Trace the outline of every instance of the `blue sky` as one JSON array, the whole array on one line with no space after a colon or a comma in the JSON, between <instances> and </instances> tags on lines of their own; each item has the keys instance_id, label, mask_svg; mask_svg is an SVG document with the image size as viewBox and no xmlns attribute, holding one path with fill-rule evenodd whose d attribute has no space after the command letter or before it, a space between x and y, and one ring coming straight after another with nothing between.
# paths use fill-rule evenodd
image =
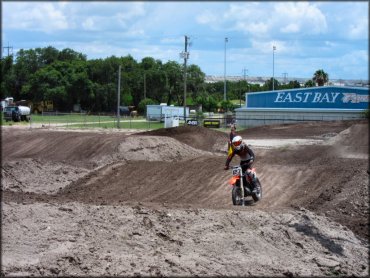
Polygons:
<instances>
[{"instance_id":1,"label":"blue sky","mask_svg":"<svg viewBox=\"0 0 370 278\"><path fill-rule=\"evenodd\" d=\"M2 1L2 46L12 46L14 54L20 49L27 49L52 46L58 49L70 48L87 55L87 59L104 58L114 55L119 57L129 55L139 62L145 57L152 57L160 60L164 63L170 60L184 63L179 53L184 51L184 36L187 35L191 44L188 50L190 54L188 64L197 64L205 74L223 76L225 63L225 37L229 38L226 44L226 75L241 76L245 68L248 76L271 77L274 67L274 77L288 77L311 78L316 70L323 69L333 79L368 79L369 71L369 6L368 1L299 2L285 1L261 2L203 1L164 1L160 2L116 1L105 2L93 1L76 2L46 1L40 2L12 1ZM7 50L3 49L2 56L7 55ZM273 53L273 45L276 49Z\"/></svg>"}]
</instances>

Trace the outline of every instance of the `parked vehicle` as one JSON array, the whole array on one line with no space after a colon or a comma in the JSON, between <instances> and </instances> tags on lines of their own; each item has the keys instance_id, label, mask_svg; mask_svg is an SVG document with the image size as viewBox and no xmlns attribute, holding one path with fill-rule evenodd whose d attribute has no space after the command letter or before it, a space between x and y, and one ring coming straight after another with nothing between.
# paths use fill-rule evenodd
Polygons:
<instances>
[{"instance_id":1,"label":"parked vehicle","mask_svg":"<svg viewBox=\"0 0 370 278\"><path fill-rule=\"evenodd\" d=\"M247 169L243 174L241 166L232 166L232 177L229 181L229 184L233 186L232 191L232 199L233 205L240 205L244 206L246 203L248 195L252 197L252 200L248 201L248 202L252 201L257 202L262 198L262 187L260 182L256 174L255 168ZM253 190L252 181L250 177L250 173L252 173L256 180L256 194L251 191Z\"/></svg>"},{"instance_id":2,"label":"parked vehicle","mask_svg":"<svg viewBox=\"0 0 370 278\"><path fill-rule=\"evenodd\" d=\"M8 97L3 100L1 100L0 109L2 111L4 111L6 107L13 104L14 100L14 98L12 97Z\"/></svg>"},{"instance_id":3,"label":"parked vehicle","mask_svg":"<svg viewBox=\"0 0 370 278\"><path fill-rule=\"evenodd\" d=\"M30 108L26 106L6 106L4 110L4 117L5 121L12 121L16 122L23 121L29 121L30 119Z\"/></svg>"}]
</instances>

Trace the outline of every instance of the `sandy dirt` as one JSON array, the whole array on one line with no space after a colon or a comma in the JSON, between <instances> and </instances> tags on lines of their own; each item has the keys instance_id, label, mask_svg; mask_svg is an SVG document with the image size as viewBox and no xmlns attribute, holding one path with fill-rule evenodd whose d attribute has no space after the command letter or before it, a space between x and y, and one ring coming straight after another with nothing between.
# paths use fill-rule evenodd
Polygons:
<instances>
[{"instance_id":1,"label":"sandy dirt","mask_svg":"<svg viewBox=\"0 0 370 278\"><path fill-rule=\"evenodd\" d=\"M280 277L315 276L368 276L369 224L369 171L368 121L332 121L258 127L238 132L256 153L255 167L263 188L263 197L260 202L245 206L233 206L231 200L230 171L224 171L228 134L203 127L182 127L141 132L135 131L72 131L56 129L7 127L2 129L2 199L1 276L196 276L276 276ZM235 165L240 161L236 156L231 164Z\"/></svg>"}]
</instances>

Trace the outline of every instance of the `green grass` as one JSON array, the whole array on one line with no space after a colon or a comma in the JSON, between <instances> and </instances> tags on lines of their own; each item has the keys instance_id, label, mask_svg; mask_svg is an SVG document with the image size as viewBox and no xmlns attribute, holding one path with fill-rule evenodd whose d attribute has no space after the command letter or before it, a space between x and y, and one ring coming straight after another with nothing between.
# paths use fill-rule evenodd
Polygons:
<instances>
[{"instance_id":1,"label":"green grass","mask_svg":"<svg viewBox=\"0 0 370 278\"><path fill-rule=\"evenodd\" d=\"M6 122L3 118L3 113L1 113L1 120L0 125L5 126L29 125L32 127L33 124L38 125L44 125L45 127L58 125L59 127L66 128L76 129L87 128L105 128L109 129L113 128L117 128L117 121L116 117L112 116L90 115L77 114L77 113L71 114L57 114L59 115L47 114L42 115L40 114L31 114L31 122L20 121L22 122L16 122L10 121ZM126 117L121 117L119 125L121 129L158 129L164 127L164 123L154 122L150 122L146 121L144 117L138 117L134 118Z\"/></svg>"},{"instance_id":2,"label":"green grass","mask_svg":"<svg viewBox=\"0 0 370 278\"><path fill-rule=\"evenodd\" d=\"M240 100L236 99L234 100L230 100L231 103L233 103L233 105L238 106L240 105ZM242 107L243 105L244 107L245 102L243 99L241 102Z\"/></svg>"},{"instance_id":3,"label":"green grass","mask_svg":"<svg viewBox=\"0 0 370 278\"><path fill-rule=\"evenodd\" d=\"M63 128L78 129L101 128L111 129L112 128L117 128L117 120L114 116L96 115L87 115L75 113L65 114L58 113L58 115L52 114L31 114L31 122L20 121L22 122L15 122L11 121L7 122L3 119L3 115L1 112L1 125L4 126L22 125L27 126L37 125L39 126L44 125L45 127L52 126L58 126ZM120 129L155 129L164 128L164 123L154 122L148 122L144 117L140 116L136 118L126 117L120 117ZM229 127L225 128L222 127L216 130L222 131L227 133L231 131ZM180 122L180 126L182 126L183 122ZM238 129L237 131L242 131Z\"/></svg>"},{"instance_id":4,"label":"green grass","mask_svg":"<svg viewBox=\"0 0 370 278\"><path fill-rule=\"evenodd\" d=\"M46 115L35 114L31 115L32 118L32 122L37 123L69 123L90 122L98 122L113 121L117 118L110 116L89 115L77 114L68 114L50 115Z\"/></svg>"},{"instance_id":5,"label":"green grass","mask_svg":"<svg viewBox=\"0 0 370 278\"><path fill-rule=\"evenodd\" d=\"M164 127L164 123L154 122L145 122L147 121L141 122L136 121L126 122L120 121L119 125L120 129L144 129L142 130L151 129L157 129L162 128ZM70 124L69 123L68 128L74 129L89 128L105 128L109 129L113 128L117 128L117 123L118 122L114 121L113 122L93 123L85 122L87 123L75 124Z\"/></svg>"}]
</instances>

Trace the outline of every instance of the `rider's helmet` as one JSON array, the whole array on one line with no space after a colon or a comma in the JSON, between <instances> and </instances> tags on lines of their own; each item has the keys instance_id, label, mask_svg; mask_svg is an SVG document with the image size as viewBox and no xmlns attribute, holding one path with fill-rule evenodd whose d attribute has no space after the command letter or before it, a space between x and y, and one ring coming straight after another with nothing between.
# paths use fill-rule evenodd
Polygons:
<instances>
[{"instance_id":1,"label":"rider's helmet","mask_svg":"<svg viewBox=\"0 0 370 278\"><path fill-rule=\"evenodd\" d=\"M235 136L232 141L233 148L236 150L239 150L241 147L242 141L242 137L238 135L239 136Z\"/></svg>"}]
</instances>

